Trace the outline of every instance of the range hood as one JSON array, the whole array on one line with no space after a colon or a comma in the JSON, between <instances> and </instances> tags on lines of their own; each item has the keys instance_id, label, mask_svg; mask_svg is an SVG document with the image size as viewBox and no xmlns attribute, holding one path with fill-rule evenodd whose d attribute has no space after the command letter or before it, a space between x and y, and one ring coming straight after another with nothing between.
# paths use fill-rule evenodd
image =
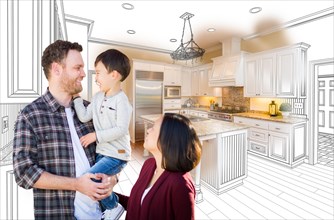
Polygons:
<instances>
[{"instance_id":1,"label":"range hood","mask_svg":"<svg viewBox=\"0 0 334 220\"><path fill-rule=\"evenodd\" d=\"M212 58L213 62L212 74L209 80L209 86L214 87L239 86L243 86L244 84L243 70L244 56L247 53L240 50L240 38L231 38L222 42L222 52L223 56Z\"/></svg>"}]
</instances>

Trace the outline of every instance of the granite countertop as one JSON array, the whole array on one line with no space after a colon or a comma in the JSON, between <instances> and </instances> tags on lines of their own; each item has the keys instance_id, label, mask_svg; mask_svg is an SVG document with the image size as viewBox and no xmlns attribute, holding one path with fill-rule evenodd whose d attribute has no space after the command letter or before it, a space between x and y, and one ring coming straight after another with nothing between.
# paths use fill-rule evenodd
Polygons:
<instances>
[{"instance_id":1,"label":"granite countertop","mask_svg":"<svg viewBox=\"0 0 334 220\"><path fill-rule=\"evenodd\" d=\"M217 120L211 119L203 119L205 120L197 121L192 121L192 123L199 137L203 136L216 134L235 131L241 130L249 128L249 126L239 124L235 124L235 123ZM154 114L150 115L143 115L139 117L141 118L148 122L153 123L162 115L160 114Z\"/></svg>"},{"instance_id":2,"label":"granite countertop","mask_svg":"<svg viewBox=\"0 0 334 220\"><path fill-rule=\"evenodd\" d=\"M244 113L239 113L233 114L233 116L237 116L249 118L265 120L269 121L285 123L294 124L303 123L308 121L308 119L307 118L295 117L292 116L286 117L281 116L281 115L273 117L268 114L264 113L252 112L246 112Z\"/></svg>"}]
</instances>

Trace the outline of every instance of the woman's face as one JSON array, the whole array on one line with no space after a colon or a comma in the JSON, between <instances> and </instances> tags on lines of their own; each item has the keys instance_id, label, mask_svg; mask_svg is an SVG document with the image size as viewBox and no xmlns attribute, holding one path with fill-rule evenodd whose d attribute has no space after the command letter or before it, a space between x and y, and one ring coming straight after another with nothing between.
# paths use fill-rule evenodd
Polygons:
<instances>
[{"instance_id":1,"label":"woman's face","mask_svg":"<svg viewBox=\"0 0 334 220\"><path fill-rule=\"evenodd\" d=\"M157 143L159 135L162 122L163 118L163 116L160 117L160 118L156 120L153 126L147 130L147 132L144 144L144 148L151 152L151 153L156 150L158 150Z\"/></svg>"}]
</instances>

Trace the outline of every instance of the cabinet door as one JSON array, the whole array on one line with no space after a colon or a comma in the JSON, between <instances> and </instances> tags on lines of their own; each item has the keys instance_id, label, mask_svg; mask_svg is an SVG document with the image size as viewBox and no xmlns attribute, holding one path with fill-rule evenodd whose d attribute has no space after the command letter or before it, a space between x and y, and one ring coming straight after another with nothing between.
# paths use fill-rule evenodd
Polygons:
<instances>
[{"instance_id":1,"label":"cabinet door","mask_svg":"<svg viewBox=\"0 0 334 220\"><path fill-rule=\"evenodd\" d=\"M181 77L181 96L191 96L191 71L189 70L182 70Z\"/></svg>"},{"instance_id":2,"label":"cabinet door","mask_svg":"<svg viewBox=\"0 0 334 220\"><path fill-rule=\"evenodd\" d=\"M221 80L223 78L223 74L225 70L226 66L226 62L224 62L222 57L212 58L213 62L213 65L211 73L210 71L209 79L210 81Z\"/></svg>"},{"instance_id":3,"label":"cabinet door","mask_svg":"<svg viewBox=\"0 0 334 220\"><path fill-rule=\"evenodd\" d=\"M211 94L209 90L211 89L208 85L208 71L205 69L201 70L199 70L199 95L202 96L208 96L212 94L212 91Z\"/></svg>"},{"instance_id":4,"label":"cabinet door","mask_svg":"<svg viewBox=\"0 0 334 220\"><path fill-rule=\"evenodd\" d=\"M169 67L165 67L164 74L164 84L167 85L181 85L181 69L179 68Z\"/></svg>"},{"instance_id":5,"label":"cabinet door","mask_svg":"<svg viewBox=\"0 0 334 220\"><path fill-rule=\"evenodd\" d=\"M289 163L289 148L290 150L289 143L289 135L287 134L274 132L270 132L269 135L269 156L270 158L278 160L282 162Z\"/></svg>"},{"instance_id":6,"label":"cabinet door","mask_svg":"<svg viewBox=\"0 0 334 220\"><path fill-rule=\"evenodd\" d=\"M193 72L192 70L191 79L192 88L191 90L192 96L198 96L200 95L199 90L200 74L198 70L194 70Z\"/></svg>"},{"instance_id":7,"label":"cabinet door","mask_svg":"<svg viewBox=\"0 0 334 220\"><path fill-rule=\"evenodd\" d=\"M245 59L245 73L244 92L244 96L247 97L253 97L258 96L260 95L257 86L256 82L258 81L258 62L257 57L253 56L250 56Z\"/></svg>"},{"instance_id":8,"label":"cabinet door","mask_svg":"<svg viewBox=\"0 0 334 220\"><path fill-rule=\"evenodd\" d=\"M259 74L258 79L259 80L257 84L260 90L260 96L267 97L276 97L275 86L276 79L275 81L276 73L276 57L274 53L270 54L268 54L261 57L260 62Z\"/></svg>"},{"instance_id":9,"label":"cabinet door","mask_svg":"<svg viewBox=\"0 0 334 220\"><path fill-rule=\"evenodd\" d=\"M1 178L0 187L0 219L34 219L33 196L33 190L31 189L27 190L20 187L16 184L15 179L13 172L13 166L11 165L0 166L0 180Z\"/></svg>"},{"instance_id":10,"label":"cabinet door","mask_svg":"<svg viewBox=\"0 0 334 220\"><path fill-rule=\"evenodd\" d=\"M277 90L277 96L282 97L296 97L296 78L297 74L296 69L297 63L297 50L295 49L288 49L290 50L285 50L277 53L277 78L276 82Z\"/></svg>"},{"instance_id":11,"label":"cabinet door","mask_svg":"<svg viewBox=\"0 0 334 220\"><path fill-rule=\"evenodd\" d=\"M47 83L40 64L43 50L47 46L54 40L54 35L52 35L54 28L54 19L57 15L51 16L51 11L55 11L54 5L53 1L44 2L31 0L23 1L14 0L12 1L0 1L0 30L1 36L0 49L0 84L1 88L0 103L30 103L45 92Z\"/></svg>"}]
</instances>

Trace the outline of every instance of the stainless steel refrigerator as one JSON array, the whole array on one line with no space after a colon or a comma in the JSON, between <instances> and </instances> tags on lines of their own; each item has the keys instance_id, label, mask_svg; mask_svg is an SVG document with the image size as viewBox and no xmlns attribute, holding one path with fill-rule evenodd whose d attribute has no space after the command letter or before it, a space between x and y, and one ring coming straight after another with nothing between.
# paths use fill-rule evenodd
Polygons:
<instances>
[{"instance_id":1,"label":"stainless steel refrigerator","mask_svg":"<svg viewBox=\"0 0 334 220\"><path fill-rule=\"evenodd\" d=\"M154 114L162 114L163 78L163 72L140 71L136 71L135 103L135 141L144 140L144 125L143 121L140 117L141 115Z\"/></svg>"}]
</instances>

